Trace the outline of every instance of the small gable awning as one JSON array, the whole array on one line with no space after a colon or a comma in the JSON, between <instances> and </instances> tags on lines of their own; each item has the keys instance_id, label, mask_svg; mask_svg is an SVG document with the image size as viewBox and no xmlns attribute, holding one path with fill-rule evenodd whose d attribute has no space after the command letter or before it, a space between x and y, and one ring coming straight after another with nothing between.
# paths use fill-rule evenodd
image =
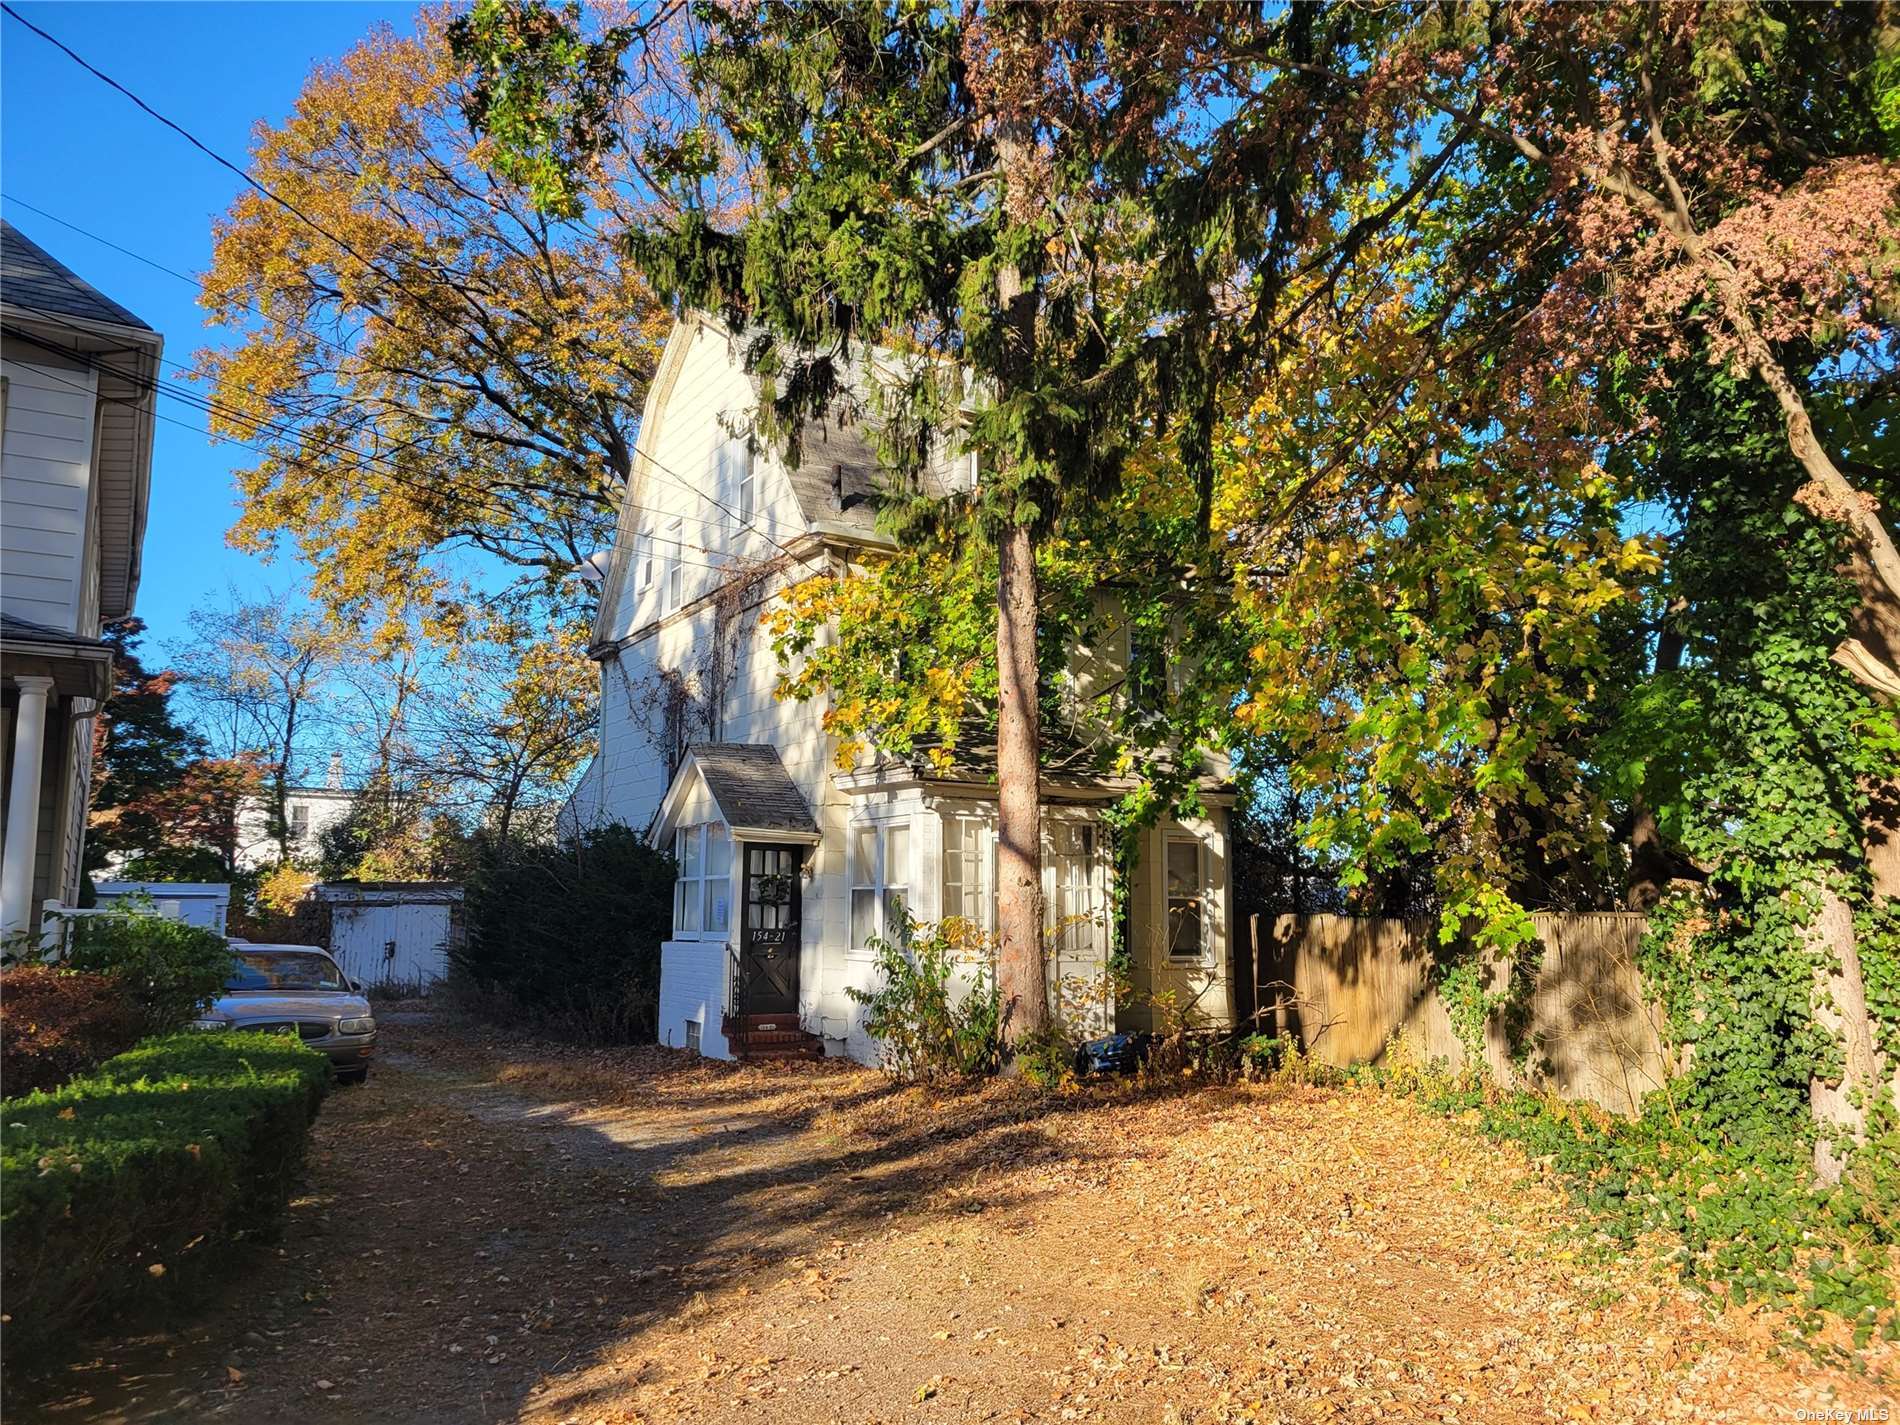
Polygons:
<instances>
[{"instance_id":1,"label":"small gable awning","mask_svg":"<svg viewBox=\"0 0 1900 1425\"><path fill-rule=\"evenodd\" d=\"M703 787L736 840L771 841L816 844L821 836L809 803L787 772L776 747L759 744L712 743L690 746L662 801L650 840L654 846L666 847L695 791Z\"/></svg>"}]
</instances>

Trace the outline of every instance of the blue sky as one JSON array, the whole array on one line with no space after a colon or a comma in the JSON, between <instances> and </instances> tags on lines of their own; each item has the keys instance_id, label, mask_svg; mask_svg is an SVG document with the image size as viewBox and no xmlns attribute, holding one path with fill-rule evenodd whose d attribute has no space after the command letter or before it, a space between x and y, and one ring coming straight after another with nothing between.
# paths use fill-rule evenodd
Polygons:
<instances>
[{"instance_id":1,"label":"blue sky","mask_svg":"<svg viewBox=\"0 0 1900 1425\"><path fill-rule=\"evenodd\" d=\"M0 17L0 183L7 217L71 268L166 336L166 359L183 362L211 339L191 286L26 208L26 203L183 274L208 267L211 223L236 194L240 180L9 17ZM27 3L11 0L13 7L230 160L244 164L253 123L285 117L314 62L339 56L372 27L384 21L407 33L417 6L410 3ZM150 626L147 648L154 656L183 640L188 611L208 601L222 601L225 590L295 592L303 570L287 557L268 565L226 547L224 535L236 512L231 471L251 458L242 446L216 445L171 421L203 428L204 414L161 395L153 471L153 493L137 612Z\"/></svg>"}]
</instances>

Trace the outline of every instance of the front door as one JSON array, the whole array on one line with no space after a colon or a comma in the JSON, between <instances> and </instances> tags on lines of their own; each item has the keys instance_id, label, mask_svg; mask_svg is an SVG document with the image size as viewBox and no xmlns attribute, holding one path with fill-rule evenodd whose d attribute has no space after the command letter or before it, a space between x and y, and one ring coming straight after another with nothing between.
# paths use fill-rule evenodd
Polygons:
<instances>
[{"instance_id":1,"label":"front door","mask_svg":"<svg viewBox=\"0 0 1900 1425\"><path fill-rule=\"evenodd\" d=\"M799 869L802 859L801 848L745 843L744 848L740 974L736 1010L741 1015L795 1013L798 1005L801 893Z\"/></svg>"}]
</instances>

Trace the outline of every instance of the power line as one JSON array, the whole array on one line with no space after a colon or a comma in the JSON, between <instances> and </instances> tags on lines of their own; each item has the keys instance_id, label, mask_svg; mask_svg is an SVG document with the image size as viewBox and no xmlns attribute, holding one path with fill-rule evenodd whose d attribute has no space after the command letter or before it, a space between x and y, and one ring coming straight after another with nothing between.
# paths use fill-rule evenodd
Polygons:
<instances>
[{"instance_id":1,"label":"power line","mask_svg":"<svg viewBox=\"0 0 1900 1425\"><path fill-rule=\"evenodd\" d=\"M794 554L770 534L709 495L702 489L688 482L675 471L649 454L642 452L640 457L645 459L661 474L683 489L710 503L732 517L736 524L692 515L680 516L706 528L737 531L748 530L765 538L791 557L797 558L809 568L817 568L807 560ZM202 282L192 277L12 195L0 193L0 198L14 203L153 268L202 290ZM277 424L268 426L256 418L239 413L229 413L229 418L251 424L253 429L269 429L305 438L293 428ZM346 356L350 354L347 350L311 333L312 340L321 346ZM339 404L353 405L369 409L368 403L358 398L332 396L328 398ZM390 402L391 408L424 420L431 419L427 414ZM161 362L189 375L190 368L180 363L161 357ZM185 397L175 397L194 404L209 414L218 414L211 405L200 404ZM244 307L269 320L268 314L251 302L243 302ZM357 459L380 459L344 446ZM702 546L690 546L708 553L719 553ZM244 446L260 454L269 454L250 446ZM185 429L197 429L186 424Z\"/></svg>"},{"instance_id":2,"label":"power line","mask_svg":"<svg viewBox=\"0 0 1900 1425\"><path fill-rule=\"evenodd\" d=\"M12 5L0 0L0 10L66 55L80 67L132 102L139 110L188 141L195 148L357 260L428 309L430 304L398 277L390 273L286 199L142 99L136 93L93 64L57 38L21 15ZM647 453L644 458L679 481L682 486L738 520L741 527L748 528L809 569L823 570L774 536L741 517L732 508L689 483Z\"/></svg>"}]
</instances>

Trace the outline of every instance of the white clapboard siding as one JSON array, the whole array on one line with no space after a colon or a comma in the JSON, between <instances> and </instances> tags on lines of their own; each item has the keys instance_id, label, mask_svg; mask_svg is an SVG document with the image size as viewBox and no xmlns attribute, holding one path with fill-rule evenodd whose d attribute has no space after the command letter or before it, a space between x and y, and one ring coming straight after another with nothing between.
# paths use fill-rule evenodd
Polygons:
<instances>
[{"instance_id":1,"label":"white clapboard siding","mask_svg":"<svg viewBox=\"0 0 1900 1425\"><path fill-rule=\"evenodd\" d=\"M96 401L93 372L7 360L4 364L7 395L3 446L0 450L0 608L10 615L65 632L92 635L96 630L83 626L89 501Z\"/></svg>"}]
</instances>

